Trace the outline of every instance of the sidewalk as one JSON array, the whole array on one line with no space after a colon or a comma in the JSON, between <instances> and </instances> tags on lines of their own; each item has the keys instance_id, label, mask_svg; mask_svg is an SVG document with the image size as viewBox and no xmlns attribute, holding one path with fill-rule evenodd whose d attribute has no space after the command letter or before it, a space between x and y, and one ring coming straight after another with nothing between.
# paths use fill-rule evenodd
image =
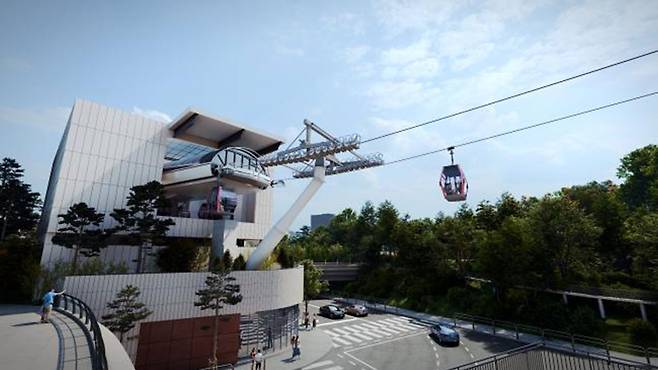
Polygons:
<instances>
[{"instance_id":1,"label":"sidewalk","mask_svg":"<svg viewBox=\"0 0 658 370\"><path fill-rule=\"evenodd\" d=\"M11 369L56 369L58 364L59 344L59 338L54 325L39 323L40 317L38 313L39 306L17 305L0 305L0 338L0 357L2 361L2 368Z\"/></svg>"},{"instance_id":2,"label":"sidewalk","mask_svg":"<svg viewBox=\"0 0 658 370\"><path fill-rule=\"evenodd\" d=\"M271 354L265 355L265 365L263 370L284 370L299 369L315 362L325 356L333 347L330 337L321 330L318 329L306 331L301 326L299 330L301 357L291 361L292 348L290 347L279 352ZM251 370L251 361L238 365L235 369L246 370Z\"/></svg>"},{"instance_id":3,"label":"sidewalk","mask_svg":"<svg viewBox=\"0 0 658 370\"><path fill-rule=\"evenodd\" d=\"M430 323L441 323L451 325L456 324L456 326L464 330L475 331L491 335L509 338L525 344L543 342L552 347L583 352L588 352L593 354L608 355L620 359L647 364L647 358L624 353L612 351L609 352L602 348L580 344L575 344L565 341L553 339L545 339L538 335L519 332L518 339L515 332L499 328L494 328L489 325L478 323L474 326L470 322L459 320L455 321L451 318L417 312L410 310L388 305L373 303L358 299L336 297L335 300L351 304L360 304L372 309L403 316ZM652 357L650 363L654 365L658 364L658 358Z\"/></svg>"}]
</instances>

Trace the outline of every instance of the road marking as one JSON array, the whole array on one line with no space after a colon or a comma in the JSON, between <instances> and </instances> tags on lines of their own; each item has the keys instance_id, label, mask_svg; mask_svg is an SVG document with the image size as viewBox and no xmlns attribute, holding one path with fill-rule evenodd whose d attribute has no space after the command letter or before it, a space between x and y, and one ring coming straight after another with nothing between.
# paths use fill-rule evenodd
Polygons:
<instances>
[{"instance_id":1,"label":"road marking","mask_svg":"<svg viewBox=\"0 0 658 370\"><path fill-rule=\"evenodd\" d=\"M369 329L361 326L359 325L351 325L350 327L346 327L346 329L353 330L351 329L360 330L360 332L365 332L368 334L366 335L372 336L377 338L381 338L384 336L377 333L376 330Z\"/></svg>"},{"instance_id":2,"label":"road marking","mask_svg":"<svg viewBox=\"0 0 658 370\"><path fill-rule=\"evenodd\" d=\"M333 366L333 367L322 369L325 370L343 370L343 367L339 366Z\"/></svg>"},{"instance_id":3,"label":"road marking","mask_svg":"<svg viewBox=\"0 0 658 370\"><path fill-rule=\"evenodd\" d=\"M436 353L438 351L436 347L434 346L432 346L433 349Z\"/></svg>"},{"instance_id":4,"label":"road marking","mask_svg":"<svg viewBox=\"0 0 658 370\"><path fill-rule=\"evenodd\" d=\"M368 324L362 323L360 325L370 330L368 331L377 333L382 334L385 336L389 336L393 335L392 333L380 330L381 329L379 326ZM357 325L352 325L355 326Z\"/></svg>"},{"instance_id":5,"label":"road marking","mask_svg":"<svg viewBox=\"0 0 658 370\"><path fill-rule=\"evenodd\" d=\"M333 337L336 337L340 335L329 330L323 330L325 333Z\"/></svg>"},{"instance_id":6,"label":"road marking","mask_svg":"<svg viewBox=\"0 0 658 370\"><path fill-rule=\"evenodd\" d=\"M433 354L436 356L434 357L438 359L439 358L438 353Z\"/></svg>"},{"instance_id":7,"label":"road marking","mask_svg":"<svg viewBox=\"0 0 658 370\"><path fill-rule=\"evenodd\" d=\"M316 325L319 327L331 325L339 324L348 322L356 320L360 320L357 318L353 318L349 319L344 319L336 321L329 322Z\"/></svg>"},{"instance_id":8,"label":"road marking","mask_svg":"<svg viewBox=\"0 0 658 370\"><path fill-rule=\"evenodd\" d=\"M440 368L440 363L437 359L436 364L437 368Z\"/></svg>"},{"instance_id":9,"label":"road marking","mask_svg":"<svg viewBox=\"0 0 658 370\"><path fill-rule=\"evenodd\" d=\"M377 370L376 368L365 362L346 352L345 353L346 355L359 362L369 368L373 370Z\"/></svg>"},{"instance_id":10,"label":"road marking","mask_svg":"<svg viewBox=\"0 0 658 370\"><path fill-rule=\"evenodd\" d=\"M348 360L349 363L355 367L357 366L355 362L351 361Z\"/></svg>"},{"instance_id":11,"label":"road marking","mask_svg":"<svg viewBox=\"0 0 658 370\"><path fill-rule=\"evenodd\" d=\"M350 340L351 338L352 340L353 336L356 336L363 339L367 341L374 339L366 335L359 333L355 332L351 334L352 337L349 337Z\"/></svg>"},{"instance_id":12,"label":"road marking","mask_svg":"<svg viewBox=\"0 0 658 370\"><path fill-rule=\"evenodd\" d=\"M327 360L325 361L317 362L308 366L305 367L301 369L304 370L309 370L327 365L329 365L333 364L333 361Z\"/></svg>"},{"instance_id":13,"label":"road marking","mask_svg":"<svg viewBox=\"0 0 658 370\"><path fill-rule=\"evenodd\" d=\"M344 359L344 356L340 354L337 354L338 357L342 359Z\"/></svg>"},{"instance_id":14,"label":"road marking","mask_svg":"<svg viewBox=\"0 0 658 370\"><path fill-rule=\"evenodd\" d=\"M342 335L347 335L351 334L351 333L345 330L343 329L345 328L334 328L333 330L338 333Z\"/></svg>"},{"instance_id":15,"label":"road marking","mask_svg":"<svg viewBox=\"0 0 658 370\"><path fill-rule=\"evenodd\" d=\"M339 348L341 346L337 344L332 342L332 346L335 348Z\"/></svg>"},{"instance_id":16,"label":"road marking","mask_svg":"<svg viewBox=\"0 0 658 370\"><path fill-rule=\"evenodd\" d=\"M386 332L391 332L394 334L399 334L403 332L398 330L397 330L376 322L372 322L372 324L379 326L379 328L378 330Z\"/></svg>"},{"instance_id":17,"label":"road marking","mask_svg":"<svg viewBox=\"0 0 658 370\"><path fill-rule=\"evenodd\" d=\"M469 353L471 358L474 358L474 355L471 353Z\"/></svg>"},{"instance_id":18,"label":"road marking","mask_svg":"<svg viewBox=\"0 0 658 370\"><path fill-rule=\"evenodd\" d=\"M465 345L463 341L460 340L460 344L463 345Z\"/></svg>"},{"instance_id":19,"label":"road marking","mask_svg":"<svg viewBox=\"0 0 658 370\"><path fill-rule=\"evenodd\" d=\"M420 332L422 333L414 333L399 337L387 340L361 346L360 346L348 351L345 351L345 353L357 351L362 349L369 348L375 346L392 342L401 340L420 335L424 335L425 333Z\"/></svg>"},{"instance_id":20,"label":"road marking","mask_svg":"<svg viewBox=\"0 0 658 370\"><path fill-rule=\"evenodd\" d=\"M343 345L351 345L352 343L346 340L339 337L335 337L331 340L337 342Z\"/></svg>"},{"instance_id":21,"label":"road marking","mask_svg":"<svg viewBox=\"0 0 658 370\"><path fill-rule=\"evenodd\" d=\"M469 348L464 346L465 351L470 352Z\"/></svg>"}]
</instances>

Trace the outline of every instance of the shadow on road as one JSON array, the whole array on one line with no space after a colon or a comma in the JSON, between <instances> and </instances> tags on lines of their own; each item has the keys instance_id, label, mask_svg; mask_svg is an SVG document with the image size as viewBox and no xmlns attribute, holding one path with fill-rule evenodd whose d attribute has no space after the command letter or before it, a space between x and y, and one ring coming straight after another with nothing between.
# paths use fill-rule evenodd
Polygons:
<instances>
[{"instance_id":1,"label":"shadow on road","mask_svg":"<svg viewBox=\"0 0 658 370\"><path fill-rule=\"evenodd\" d=\"M503 352L524 345L524 344L511 339L493 336L493 335L477 332L466 330L459 330L462 337L474 342L482 343L483 348L490 352L495 353Z\"/></svg>"},{"instance_id":2,"label":"shadow on road","mask_svg":"<svg viewBox=\"0 0 658 370\"><path fill-rule=\"evenodd\" d=\"M40 322L26 322L24 323L20 323L12 325L12 327L20 327L36 325L40 325L42 323Z\"/></svg>"}]
</instances>

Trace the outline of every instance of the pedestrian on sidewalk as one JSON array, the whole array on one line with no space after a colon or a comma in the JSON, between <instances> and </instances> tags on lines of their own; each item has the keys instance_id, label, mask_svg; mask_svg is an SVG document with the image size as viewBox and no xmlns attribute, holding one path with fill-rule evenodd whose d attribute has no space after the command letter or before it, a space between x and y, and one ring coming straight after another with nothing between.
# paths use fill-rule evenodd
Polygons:
<instances>
[{"instance_id":1,"label":"pedestrian on sidewalk","mask_svg":"<svg viewBox=\"0 0 658 370\"><path fill-rule=\"evenodd\" d=\"M64 294L65 290L60 291L62 292L57 293L53 287L51 290L44 295L42 299L43 303L41 309L41 318L40 323L48 323L50 314L54 303L54 299L56 296Z\"/></svg>"},{"instance_id":2,"label":"pedestrian on sidewalk","mask_svg":"<svg viewBox=\"0 0 658 370\"><path fill-rule=\"evenodd\" d=\"M295 339L295 343L293 349L293 358L297 357L297 359L300 359L301 357L301 350L299 346L300 341L298 335Z\"/></svg>"},{"instance_id":3,"label":"pedestrian on sidewalk","mask_svg":"<svg viewBox=\"0 0 658 370\"><path fill-rule=\"evenodd\" d=\"M305 329L306 330L308 331L309 327L310 317L309 319L309 314L310 313L306 312L305 315L304 323Z\"/></svg>"},{"instance_id":4,"label":"pedestrian on sidewalk","mask_svg":"<svg viewBox=\"0 0 658 370\"><path fill-rule=\"evenodd\" d=\"M296 340L296 336L293 335L291 338L290 343L292 350L293 351L291 356L291 360L294 359L296 353L295 346Z\"/></svg>"},{"instance_id":5,"label":"pedestrian on sidewalk","mask_svg":"<svg viewBox=\"0 0 658 370\"><path fill-rule=\"evenodd\" d=\"M255 364L256 349L252 347L252 349L250 353L251 361L252 359L251 366L251 370L254 370Z\"/></svg>"},{"instance_id":6,"label":"pedestrian on sidewalk","mask_svg":"<svg viewBox=\"0 0 658 370\"><path fill-rule=\"evenodd\" d=\"M262 365L263 359L263 354L262 354L260 349L259 348L255 356L254 355L255 366L256 364L255 368L256 370L260 370Z\"/></svg>"},{"instance_id":7,"label":"pedestrian on sidewalk","mask_svg":"<svg viewBox=\"0 0 658 370\"><path fill-rule=\"evenodd\" d=\"M313 314L312 327L313 331L316 328L318 321L316 314Z\"/></svg>"}]
</instances>

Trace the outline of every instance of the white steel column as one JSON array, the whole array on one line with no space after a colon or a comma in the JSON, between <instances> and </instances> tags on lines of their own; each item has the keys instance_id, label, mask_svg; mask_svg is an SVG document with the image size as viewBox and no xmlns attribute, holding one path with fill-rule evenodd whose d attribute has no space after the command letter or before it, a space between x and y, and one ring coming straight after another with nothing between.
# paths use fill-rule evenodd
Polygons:
<instances>
[{"instance_id":1,"label":"white steel column","mask_svg":"<svg viewBox=\"0 0 658 370\"><path fill-rule=\"evenodd\" d=\"M603 301L601 298L598 298L597 301L598 301L598 305L600 316L603 320L604 319L606 318L604 306Z\"/></svg>"},{"instance_id":2,"label":"white steel column","mask_svg":"<svg viewBox=\"0 0 658 370\"><path fill-rule=\"evenodd\" d=\"M288 231L292 223L298 215L304 208L325 181L325 174L324 159L320 158L316 161L313 173L313 179L289 209L265 236L256 249L248 258L246 266L247 270L258 270L272 252L279 242Z\"/></svg>"}]
</instances>

